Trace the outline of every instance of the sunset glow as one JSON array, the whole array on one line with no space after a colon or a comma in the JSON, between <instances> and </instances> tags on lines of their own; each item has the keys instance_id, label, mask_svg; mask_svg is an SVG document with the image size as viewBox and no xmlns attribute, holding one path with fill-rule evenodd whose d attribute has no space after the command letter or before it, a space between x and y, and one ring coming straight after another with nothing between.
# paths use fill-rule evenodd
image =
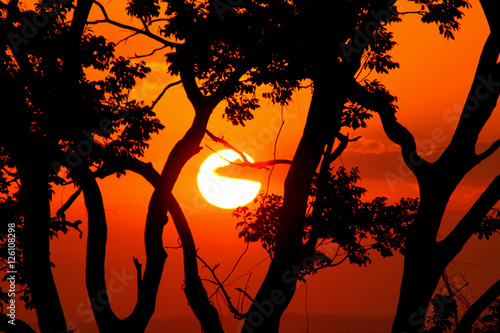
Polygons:
<instances>
[{"instance_id":1,"label":"sunset glow","mask_svg":"<svg viewBox=\"0 0 500 333\"><path fill-rule=\"evenodd\" d=\"M227 333L387 333L452 332L470 309L475 313L492 288L500 304L500 40L500 0L272 1L199 0L195 1L75 1L1 1L0 16L4 31L1 72L3 98L0 146L0 333L16 321L13 331L50 332L99 333L109 332L178 333L206 332ZM449 19L458 11L464 14L446 26L440 19ZM441 331L434 327L448 322L454 327ZM446 38L445 27L453 32L453 38ZM470 329L457 332L489 333Z\"/></svg>"},{"instance_id":2,"label":"sunset glow","mask_svg":"<svg viewBox=\"0 0 500 333\"><path fill-rule=\"evenodd\" d=\"M217 174L216 170L238 160L241 161L240 155L232 150L229 149L220 151L209 156L200 167L197 179L198 188L205 199L210 203L215 206L226 209L235 208L246 204L256 197L262 184L258 182L248 180L225 177ZM249 155L244 154L251 163L253 160Z\"/></svg>"}]
</instances>

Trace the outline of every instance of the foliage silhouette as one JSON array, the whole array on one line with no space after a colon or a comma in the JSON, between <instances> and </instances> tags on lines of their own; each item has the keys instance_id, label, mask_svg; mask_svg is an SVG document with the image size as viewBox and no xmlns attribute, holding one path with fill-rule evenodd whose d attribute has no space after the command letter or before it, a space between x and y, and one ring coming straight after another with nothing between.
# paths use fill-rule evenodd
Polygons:
<instances>
[{"instance_id":1,"label":"foliage silhouette","mask_svg":"<svg viewBox=\"0 0 500 333\"><path fill-rule=\"evenodd\" d=\"M484 152L480 154L475 153L478 136L493 112L500 93L500 73L497 61L500 50L498 37L500 28L496 22L500 7L498 2L484 0L480 1L490 28L490 33L483 49L472 85L452 140L438 159L434 162L428 162L418 153L413 135L397 121L390 109L391 104L383 101L387 97L376 93L365 95L367 104L373 105L378 112L388 138L401 147L401 154L406 164L417 178L420 192L420 203L413 224L408 230L405 246L405 264L397 312L392 333L421 331L426 319L425 315L441 276L448 265L473 235L477 234L479 238L487 238L498 230L498 213L494 206L500 198L500 175L495 178L471 208L457 224L451 233L442 240L438 240L438 231L451 195L466 174L496 151L500 145L500 141L496 141ZM488 94L479 96L479 89L488 89ZM377 99L383 104L377 106L373 104ZM500 294L497 287L495 298ZM360 89L359 93L364 95L365 91Z\"/></svg>"},{"instance_id":2,"label":"foliage silhouette","mask_svg":"<svg viewBox=\"0 0 500 333\"><path fill-rule=\"evenodd\" d=\"M244 125L253 118L261 102L256 89L267 88L261 97L286 107L296 89L314 88L305 129L287 175L284 196L262 195L260 208L253 214L243 208L236 212L247 241L262 241L272 258L266 278L248 310L244 329L259 332L278 332L281 317L293 297L296 284L304 275L338 263L321 251L322 242L336 242L351 262L361 265L369 263L368 250L373 249L388 257L396 250L405 253L408 267L416 256L425 253L423 264L434 261L435 248L414 247L415 242L434 245L433 232L425 233L424 241L413 234L428 216L436 232L440 217L428 202L444 203L443 187L450 196L454 189L434 185L462 173L469 165L458 171L446 164L441 175L421 178L416 169L431 168L417 153L412 135L396 121L397 99L378 81L361 77L367 72L387 73L398 66L389 53L396 44L387 26L400 21L408 14L420 15L423 22L436 24L444 38L453 38L468 0L411 0L422 9L409 13L399 12L394 1L355 1L321 2L304 0L246 1L224 12L211 1L128 0L126 11L140 27L124 24L110 19L105 6L93 0L59 3L40 1L34 11L22 8L18 1L1 2L2 56L1 78L8 86L2 93L6 104L0 131L0 151L2 174L0 182L2 222L15 220L20 232L16 249L22 253L21 285L28 305L36 307L41 333L68 330L51 271L50 236L80 224L66 221L64 214L71 201L52 218L49 206L52 186L74 184L79 188L70 201L83 192L88 215L87 288L91 300L104 292L104 304L91 304L100 332L143 332L155 310L156 298L166 256L161 237L170 212L183 247L186 298L205 332L223 332L217 309L211 303L198 271L197 249L186 218L171 192L184 165L198 152L215 107L225 102L224 116L232 125ZM107 228L103 199L96 179L128 171L139 173L155 188L149 204L145 227L146 269L134 259L138 275L138 300L131 316L119 320L109 305L104 275ZM191 127L168 154L161 173L140 160L151 136L163 128L152 110L163 93L150 106L128 98L135 82L150 73L145 63L114 55L114 45L84 27L104 23L130 30L130 38L139 34L162 44L149 55L165 49L169 75L178 76L195 113ZM425 187L418 209L416 199L404 199L389 207L384 198L362 202L363 189L355 185L359 172L340 169L333 173L332 164L352 140L340 132L364 126L374 111L379 114L389 138L401 146L404 159ZM408 317L422 306L426 310L445 265L417 266L417 272L433 275L408 296L408 286L419 284L412 269L402 286L401 300L393 332L420 330L419 326L407 327ZM498 230L498 210L488 214L499 185L496 180L486 195L487 207L479 207L473 229L466 220L457 228L486 239ZM482 2L493 32L488 47L495 49L497 5L487 0ZM476 114L463 118L457 130L473 137L483 119ZM275 290L282 291L283 301L264 317L260 305L270 301ZM37 15L49 17L47 23L28 36L30 20ZM448 156L473 153L474 142L463 140L467 145L447 151ZM435 330L449 327L449 312L434 320ZM105 73L105 79L92 81L85 74L90 69ZM90 8L100 9L103 19L88 23ZM262 324L255 326L248 318L252 315L262 315ZM495 151L495 145L480 157L485 158ZM484 109L497 102L493 95ZM457 248L455 241L444 248ZM304 267L304 259L314 259ZM497 292L493 288L486 301ZM67 113L68 104L75 107Z\"/></svg>"},{"instance_id":3,"label":"foliage silhouette","mask_svg":"<svg viewBox=\"0 0 500 333\"><path fill-rule=\"evenodd\" d=\"M79 1L75 8L71 2L39 1L32 10L24 8L18 1L10 1L7 5L2 2L0 9L1 14L2 44L0 76L4 86L2 90L3 109L0 136L2 177L0 205L2 230L7 230L8 223L14 223L16 234L16 267L18 271L19 297L26 302L26 307L36 309L40 331L45 332L66 332L67 328L53 277L49 243L51 238L71 228L78 229L79 222L66 221L64 212L67 207L52 217L49 206L55 185L66 186L75 182L78 174L85 171L95 171L109 158L142 156L151 136L163 128L149 107L128 98L128 94L138 80L151 71L141 62L134 62L114 55L114 45L84 28L92 2ZM89 68L105 73L102 80L90 80L85 73ZM2 251L2 270L7 272L9 267L6 260L7 251ZM2 291L2 302L7 303L11 299ZM7 238L3 236L2 250L7 246ZM46 19L40 24L39 18Z\"/></svg>"},{"instance_id":4,"label":"foliage silhouette","mask_svg":"<svg viewBox=\"0 0 500 333\"><path fill-rule=\"evenodd\" d=\"M393 256L393 250L404 252L403 247L406 229L410 225L418 205L418 199L402 199L398 204L387 206L385 197L378 197L369 202L365 202L361 200L367 190L355 185L359 178L359 172L357 168L347 172L343 167L339 167L337 171L330 169L328 182L324 191L327 196L316 199L318 176L311 185L311 199L308 211L307 222L304 227L302 244L304 253L309 254L307 250L310 244L317 244L314 250L314 262L311 267L303 267L303 274L315 273L319 269L330 266L334 266L346 259L351 263L361 266L370 264L369 249L379 252L384 257ZM283 205L283 197L275 194L263 194L254 201L259 203L258 208L252 213L247 206L237 208L232 215L241 221L236 224L243 229L238 235L248 242L260 242L265 250L273 257L277 227L279 223L280 210ZM318 246L331 243L336 244L342 251L342 257L337 250L336 256L341 258L330 258L320 250Z\"/></svg>"}]
</instances>

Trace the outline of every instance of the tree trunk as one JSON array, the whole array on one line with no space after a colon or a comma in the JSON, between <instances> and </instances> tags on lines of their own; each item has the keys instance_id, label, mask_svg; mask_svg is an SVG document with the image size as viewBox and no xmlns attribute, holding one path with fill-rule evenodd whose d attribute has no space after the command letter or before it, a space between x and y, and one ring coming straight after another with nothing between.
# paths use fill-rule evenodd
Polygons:
<instances>
[{"instance_id":1,"label":"tree trunk","mask_svg":"<svg viewBox=\"0 0 500 333\"><path fill-rule=\"evenodd\" d=\"M296 152L285 182L285 188L284 203L278 223L275 252L267 274L250 308L242 330L243 333L255 332L278 333L280 318L293 297L299 273L305 262L313 258L303 258L303 244L302 240L305 214L309 196L311 183L324 151L325 145L332 141L339 130L343 106L346 100L342 91L326 80L316 80L312 99L303 135Z\"/></svg>"},{"instance_id":2,"label":"tree trunk","mask_svg":"<svg viewBox=\"0 0 500 333\"><path fill-rule=\"evenodd\" d=\"M392 329L392 333L399 333L403 332L412 333L422 333L425 326L427 310L434 291L439 281L441 275L446 265L441 264L432 256L435 256L435 247L423 245L420 249L406 254L405 258L403 275L398 304L397 310Z\"/></svg>"},{"instance_id":3,"label":"tree trunk","mask_svg":"<svg viewBox=\"0 0 500 333\"><path fill-rule=\"evenodd\" d=\"M81 186L84 196L84 201L88 214L88 227L87 246L86 267L85 274L87 290L96 322L100 332L112 332L117 329L120 322L112 310L110 305L105 278L105 256L107 237L107 227L104 209L100 190L96 181L92 176L90 170L86 170L86 175L82 176Z\"/></svg>"},{"instance_id":4,"label":"tree trunk","mask_svg":"<svg viewBox=\"0 0 500 333\"><path fill-rule=\"evenodd\" d=\"M25 239L23 253L24 273L35 307L41 333L67 332L66 322L50 266L50 243L49 234L50 212L50 197L48 189L49 177L48 173L49 165L43 144L39 141L31 140L31 144L24 146L23 154L18 159L18 165L21 182L24 213L24 235Z\"/></svg>"}]
</instances>

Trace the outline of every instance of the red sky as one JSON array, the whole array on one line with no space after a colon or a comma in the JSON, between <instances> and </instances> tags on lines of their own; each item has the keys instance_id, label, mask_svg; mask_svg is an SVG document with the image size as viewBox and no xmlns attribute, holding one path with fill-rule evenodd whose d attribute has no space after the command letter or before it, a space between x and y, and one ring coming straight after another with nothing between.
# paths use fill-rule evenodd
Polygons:
<instances>
[{"instance_id":1,"label":"red sky","mask_svg":"<svg viewBox=\"0 0 500 333\"><path fill-rule=\"evenodd\" d=\"M435 25L424 25L414 16L393 27L398 44L392 54L402 67L379 78L399 100L398 119L415 135L419 149L433 160L449 142L468 91L482 47L488 32L478 1L474 0L454 41L445 41ZM305 313L306 303L309 314L325 314L375 316L392 316L395 311L402 269L402 256L384 259L374 253L372 266L362 268L347 264L326 270L307 279L307 304L305 285L301 283L288 313ZM119 316L128 316L135 303L136 283L132 256L145 263L143 232L148 202L153 188L138 175L128 174L120 179L112 178L99 181L103 195L108 221L107 280L114 289L111 293L113 307ZM204 149L185 166L174 190L188 217L200 256L212 266L219 263L218 276L224 278L245 248L244 242L237 237L236 220L231 217L231 211L212 206L202 199L195 182L198 168L211 151ZM368 121L368 128L349 132L351 137L361 135L362 139L350 145L337 163L348 167L359 166L362 179L360 185L368 189L367 198L386 195L391 203L402 197L417 197L418 192L414 178L403 164L397 147L384 136L378 117ZM86 215L81 197L68 214L68 219L82 219L84 235L83 240L74 232L52 241L52 256L56 266L54 273L68 321L80 323L92 318L85 289L84 272L86 233ZM281 116L279 107L263 101L262 108L255 112L255 119L245 127L234 127L222 118L223 106L216 108L208 127L215 135L220 135L259 161L272 159L274 140ZM150 161L160 171L170 150L188 128L194 113L180 85L170 89L154 110L166 128L152 139L144 161ZM463 283L456 273L462 272L471 284L463 290L471 302L498 279L500 271L496 255L500 249L500 236L486 242L470 241L448 273L458 283ZM155 314L152 320L178 316L193 316L181 289L183 279L181 249L169 249ZM452 198L440 234L446 235L498 172L500 157L498 152L465 178ZM277 157L292 159L307 113L311 92L304 90L295 95L293 103L283 111L286 121L277 146ZM135 97L150 102L170 82L178 79L167 76L161 53L148 61L153 71L134 91ZM228 282L244 276L227 288L235 300L239 299L235 287L244 288L249 276L245 275L249 269L266 258L267 254L258 244L251 244L248 252ZM480 137L479 149L485 149L487 143L498 138L500 110L496 110ZM120 46L117 51L127 54L146 53L157 44L138 38ZM253 269L248 285L249 294L255 293L265 273L268 260ZM282 182L286 174L287 166L276 166L270 185L270 192L282 193ZM163 240L166 246L178 246L174 225L168 223ZM128 22L118 1L107 3L112 18ZM68 188L57 192L52 207L56 210L73 192ZM111 33L116 42L123 34L118 30L102 26L92 27L97 32ZM268 174L264 169L251 175L266 185ZM202 268L203 277L211 279L208 270ZM207 140L206 144L215 149L222 148ZM219 297L222 313L229 313ZM211 283L206 283L209 292L213 289Z\"/></svg>"}]
</instances>

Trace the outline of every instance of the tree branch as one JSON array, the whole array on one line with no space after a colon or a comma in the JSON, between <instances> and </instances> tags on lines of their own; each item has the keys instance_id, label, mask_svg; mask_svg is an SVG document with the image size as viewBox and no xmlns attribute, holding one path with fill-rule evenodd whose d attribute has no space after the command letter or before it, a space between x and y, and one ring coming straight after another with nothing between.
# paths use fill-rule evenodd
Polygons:
<instances>
[{"instance_id":1,"label":"tree branch","mask_svg":"<svg viewBox=\"0 0 500 333\"><path fill-rule=\"evenodd\" d=\"M210 303L205 289L202 283L198 272L196 248L193 237L186 218L179 204L171 194L168 203L168 208L180 238L183 250L184 262L185 286L185 293L188 301L203 328L208 332L223 332L217 310ZM144 177L153 187L158 188L161 182L161 176L154 168L151 163L146 163L131 157L121 158L122 168L132 171Z\"/></svg>"},{"instance_id":2,"label":"tree branch","mask_svg":"<svg viewBox=\"0 0 500 333\"><path fill-rule=\"evenodd\" d=\"M389 97L379 92L371 92L355 81L351 83L352 91L350 99L358 103L367 109L375 111L379 114L384 130L390 140L401 147L402 156L406 165L415 173L416 173L418 169L429 163L418 154L414 137L406 128L397 121L395 114L394 106L392 106Z\"/></svg>"},{"instance_id":3,"label":"tree branch","mask_svg":"<svg viewBox=\"0 0 500 333\"><path fill-rule=\"evenodd\" d=\"M498 15L500 12L500 4L498 1L494 0L480 0L480 3L482 7L484 12L491 31L496 33L500 32L500 23L498 19Z\"/></svg>"},{"instance_id":4,"label":"tree branch","mask_svg":"<svg viewBox=\"0 0 500 333\"><path fill-rule=\"evenodd\" d=\"M180 206L173 196L171 196L168 204L169 210L182 243L183 251L184 265L185 287L184 291L189 304L205 332L224 332L220 321L217 309L211 304L198 272L197 257L197 253L193 237L186 218Z\"/></svg>"},{"instance_id":5,"label":"tree branch","mask_svg":"<svg viewBox=\"0 0 500 333\"><path fill-rule=\"evenodd\" d=\"M489 157L498 150L499 147L500 149L500 140L497 140L485 151L477 156L480 161L482 161L487 158Z\"/></svg>"},{"instance_id":6,"label":"tree branch","mask_svg":"<svg viewBox=\"0 0 500 333\"><path fill-rule=\"evenodd\" d=\"M89 170L84 170L85 175L81 179L81 186L84 196L84 200L88 215L88 226L87 249L85 278L89 299L97 299L105 301L92 302L92 310L99 330L106 331L111 329L119 324L120 320L115 314L110 306L105 277L105 257L107 238L107 228L106 219L101 192L97 183L94 177Z\"/></svg>"},{"instance_id":7,"label":"tree branch","mask_svg":"<svg viewBox=\"0 0 500 333\"><path fill-rule=\"evenodd\" d=\"M477 232L483 219L486 215L500 199L500 176L499 174L486 189L466 214L448 236L438 243L446 255L450 260L456 256L461 250L465 244L475 232Z\"/></svg>"},{"instance_id":8,"label":"tree branch","mask_svg":"<svg viewBox=\"0 0 500 333\"><path fill-rule=\"evenodd\" d=\"M163 44L166 46L174 48L179 46L183 44L181 44L169 41L163 38L152 33L148 30L144 30L131 26L120 23L109 18L104 6L99 2L95 0L92 0L100 9L104 17L104 20L98 20L86 23L89 24L108 23L118 27L136 32L137 34L141 34L151 38L158 42Z\"/></svg>"},{"instance_id":9,"label":"tree branch","mask_svg":"<svg viewBox=\"0 0 500 333\"><path fill-rule=\"evenodd\" d=\"M209 270L216 281L216 283L223 294L224 297L227 303L229 309L231 313L233 313L236 319L242 319L246 317L246 315L239 312L234 306L231 301L231 298L227 293L223 285L219 279L218 278L215 272L215 268L211 268L200 256L196 256L204 265Z\"/></svg>"},{"instance_id":10,"label":"tree branch","mask_svg":"<svg viewBox=\"0 0 500 333\"><path fill-rule=\"evenodd\" d=\"M223 146L232 150L238 154L245 163L251 163L247 158L245 154L241 151L236 148L228 142L223 138L220 138L214 135L213 135L207 128L206 133L210 138L212 140L217 143L221 143Z\"/></svg>"},{"instance_id":11,"label":"tree branch","mask_svg":"<svg viewBox=\"0 0 500 333\"><path fill-rule=\"evenodd\" d=\"M500 53L500 30L495 33L492 30L485 43L477 67L474 79L470 89L457 127L450 143L443 153L439 160L448 160L455 168L456 160L463 161L461 164L469 164L468 171L474 166L482 161L481 156L475 155L475 149L479 135L495 108L500 92L500 65L497 64L497 60ZM494 6L497 7L499 3Z\"/></svg>"},{"instance_id":12,"label":"tree branch","mask_svg":"<svg viewBox=\"0 0 500 333\"><path fill-rule=\"evenodd\" d=\"M74 192L62 207L56 212L56 216L62 216L65 220L65 213L70 207L78 197L82 191L81 187L79 187L75 193Z\"/></svg>"},{"instance_id":13,"label":"tree branch","mask_svg":"<svg viewBox=\"0 0 500 333\"><path fill-rule=\"evenodd\" d=\"M463 315L454 332L455 333L468 333L472 331L472 326L478 318L487 308L490 305L500 296L500 280L499 280L491 286L482 296L473 303Z\"/></svg>"},{"instance_id":14,"label":"tree branch","mask_svg":"<svg viewBox=\"0 0 500 333\"><path fill-rule=\"evenodd\" d=\"M379 113L380 118L385 132L389 139L401 147L401 151L405 164L415 173L419 167L421 167L429 163L418 154L414 137L404 126L399 123L394 115Z\"/></svg>"},{"instance_id":15,"label":"tree branch","mask_svg":"<svg viewBox=\"0 0 500 333\"><path fill-rule=\"evenodd\" d=\"M244 153L233 146L228 142L225 139L217 137L207 130L206 133L214 142L223 144L223 146L236 152L241 158L244 162L238 162L230 161L225 158L219 154L222 159L231 164L244 167L246 166L253 167L259 169L268 169L268 167L278 164L286 164L290 165L292 162L291 160L283 159L278 159L266 161L258 162L250 162ZM217 151L208 146L205 146L209 149L215 153L219 153Z\"/></svg>"},{"instance_id":16,"label":"tree branch","mask_svg":"<svg viewBox=\"0 0 500 333\"><path fill-rule=\"evenodd\" d=\"M134 54L134 57L130 57L130 59L135 59L148 57L152 55L158 51L159 51L166 48L167 46L164 45L164 46L159 47L154 49L150 52L146 54L140 55Z\"/></svg>"},{"instance_id":17,"label":"tree branch","mask_svg":"<svg viewBox=\"0 0 500 333\"><path fill-rule=\"evenodd\" d=\"M180 80L175 82L174 82L167 85L163 90L153 102L150 108L153 109L166 92L168 89L172 87L182 83L182 81Z\"/></svg>"}]
</instances>

